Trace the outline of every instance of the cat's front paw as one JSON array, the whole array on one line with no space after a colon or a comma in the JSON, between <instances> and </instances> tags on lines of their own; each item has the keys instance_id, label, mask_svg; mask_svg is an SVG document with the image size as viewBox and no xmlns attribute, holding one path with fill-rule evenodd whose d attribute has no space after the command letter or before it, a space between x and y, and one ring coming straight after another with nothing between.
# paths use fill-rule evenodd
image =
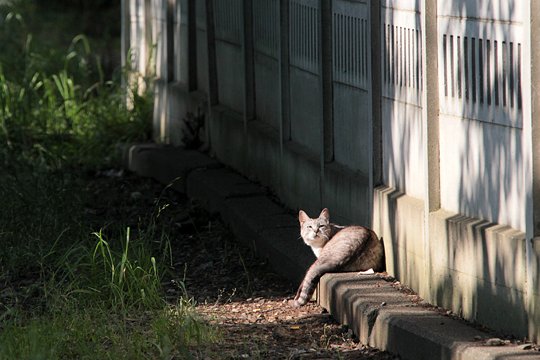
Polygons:
<instances>
[{"instance_id":1,"label":"cat's front paw","mask_svg":"<svg viewBox=\"0 0 540 360\"><path fill-rule=\"evenodd\" d=\"M298 308L304 305L306 303L303 303L300 301L296 299L292 300L288 300L290 301L288 302L290 306L294 308Z\"/></svg>"}]
</instances>

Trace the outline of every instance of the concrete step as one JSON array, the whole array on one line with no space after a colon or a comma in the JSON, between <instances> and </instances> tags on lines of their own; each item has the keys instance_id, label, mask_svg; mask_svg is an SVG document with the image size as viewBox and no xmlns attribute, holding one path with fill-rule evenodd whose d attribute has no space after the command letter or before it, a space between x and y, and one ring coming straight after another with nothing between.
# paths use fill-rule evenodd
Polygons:
<instances>
[{"instance_id":1,"label":"concrete step","mask_svg":"<svg viewBox=\"0 0 540 360\"><path fill-rule=\"evenodd\" d=\"M380 275L363 275L356 273L339 273L323 275L318 288L318 303L330 312L337 320L351 328L362 343L398 354L404 359L421 360L451 359L456 360L517 360L540 359L540 353L527 346L489 340L494 336L421 302L414 297L396 288L395 283ZM173 182L173 188L198 201L211 212L217 212L242 242L254 248L259 256L266 258L277 273L296 283L300 282L305 272L314 259L310 249L299 238L298 223L294 214L275 202L265 189L222 165L217 161L199 152L152 144L130 146L124 152L125 167L142 176L154 178L166 184Z\"/></svg>"}]
</instances>

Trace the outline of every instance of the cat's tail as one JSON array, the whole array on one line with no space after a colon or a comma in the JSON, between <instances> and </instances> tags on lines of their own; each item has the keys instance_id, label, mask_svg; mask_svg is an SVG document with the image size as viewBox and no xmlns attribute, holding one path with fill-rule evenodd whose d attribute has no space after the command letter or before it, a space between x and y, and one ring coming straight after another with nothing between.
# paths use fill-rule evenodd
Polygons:
<instances>
[{"instance_id":1,"label":"cat's tail","mask_svg":"<svg viewBox=\"0 0 540 360\"><path fill-rule=\"evenodd\" d=\"M326 273L335 270L335 264L322 263L317 259L311 266L308 270L299 288L293 304L296 307L298 307L306 304L312 296L318 283L320 278Z\"/></svg>"}]
</instances>

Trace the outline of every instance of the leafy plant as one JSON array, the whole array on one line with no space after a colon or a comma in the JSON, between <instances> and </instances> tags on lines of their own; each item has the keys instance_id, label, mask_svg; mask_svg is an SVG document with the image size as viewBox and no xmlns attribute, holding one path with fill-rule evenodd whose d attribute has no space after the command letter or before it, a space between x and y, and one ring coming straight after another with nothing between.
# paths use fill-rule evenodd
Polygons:
<instances>
[{"instance_id":1,"label":"leafy plant","mask_svg":"<svg viewBox=\"0 0 540 360\"><path fill-rule=\"evenodd\" d=\"M109 301L112 307L125 311L132 307L139 307L150 309L163 307L164 301L161 295L161 271L158 267L155 257L148 254L148 247L140 243L137 249L130 249L130 229L127 228L125 241L121 253L115 252L104 238L102 232L94 233L98 240L91 258L91 268L94 279L90 285L92 289Z\"/></svg>"},{"instance_id":2,"label":"leafy plant","mask_svg":"<svg viewBox=\"0 0 540 360\"><path fill-rule=\"evenodd\" d=\"M97 226L87 220L86 197L87 176L102 168L114 165L115 146L120 142L143 141L150 139L152 108L150 79L128 68L107 79L98 55L93 51L91 39L83 35L76 35L66 47L45 47L42 34L33 35L31 29L37 17L27 11L43 10L36 1L16 1L10 6L0 5L0 153L0 270L0 359L123 358L189 357L189 346L214 340L214 331L198 316L183 284L183 293L176 304L167 303L163 295L162 282L172 258L170 236L165 229L157 228L156 214L140 221L136 231L123 224ZM121 77L130 79L126 88L121 85ZM54 19L55 11L40 15ZM51 29L50 36L56 39L62 38Z\"/></svg>"}]
</instances>

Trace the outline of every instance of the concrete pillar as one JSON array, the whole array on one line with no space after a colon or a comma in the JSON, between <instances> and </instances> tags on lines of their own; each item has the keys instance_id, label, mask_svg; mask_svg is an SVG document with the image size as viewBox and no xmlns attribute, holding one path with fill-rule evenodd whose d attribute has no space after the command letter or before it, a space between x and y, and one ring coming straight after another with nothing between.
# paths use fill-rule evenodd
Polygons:
<instances>
[{"instance_id":1,"label":"concrete pillar","mask_svg":"<svg viewBox=\"0 0 540 360\"><path fill-rule=\"evenodd\" d=\"M197 48L196 50L197 42L196 12L196 0L188 0L188 65L188 90L191 91L197 90Z\"/></svg>"},{"instance_id":2,"label":"concrete pillar","mask_svg":"<svg viewBox=\"0 0 540 360\"><path fill-rule=\"evenodd\" d=\"M537 12L540 11L540 2L531 0L530 5L531 10L530 15L531 17L530 22L531 70L531 82L532 86L531 93L531 113L533 114L530 119L531 125L532 164L533 200L532 206L533 222L533 226L527 235L531 237L540 237L540 140L540 120L538 116L534 116L534 114L540 114L540 88L536 85L540 84L540 47L536 40L539 39L540 33L540 14Z\"/></svg>"},{"instance_id":3,"label":"concrete pillar","mask_svg":"<svg viewBox=\"0 0 540 360\"><path fill-rule=\"evenodd\" d=\"M529 32L525 38L530 40L524 42L530 45L530 64L531 92L530 111L524 110L523 128L525 148L523 154L530 153L531 163L531 175L524 178L532 183L528 192L532 192L531 196L527 196L527 215L526 232L527 280L527 302L529 325L529 337L534 341L538 342L540 338L540 298L539 294L540 282L539 276L540 262L539 258L540 252L540 136L540 89L538 85L540 81L540 46L538 42L540 34L540 1L530 0L529 23ZM527 100L522 103L527 104Z\"/></svg>"},{"instance_id":4,"label":"concrete pillar","mask_svg":"<svg viewBox=\"0 0 540 360\"><path fill-rule=\"evenodd\" d=\"M129 11L130 8L129 3L130 0L121 0L121 65L124 70L127 67L129 59L128 54L130 47L130 41L131 15ZM127 74L123 73L121 79L121 84L124 91L127 90L127 83L128 79L125 78Z\"/></svg>"},{"instance_id":5,"label":"concrete pillar","mask_svg":"<svg viewBox=\"0 0 540 360\"><path fill-rule=\"evenodd\" d=\"M255 99L254 66L254 51L253 28L253 7L252 0L243 0L243 19L244 31L243 40L244 62L244 111L244 130L247 131L247 122L255 118Z\"/></svg>"},{"instance_id":6,"label":"concrete pillar","mask_svg":"<svg viewBox=\"0 0 540 360\"><path fill-rule=\"evenodd\" d=\"M424 162L426 179L424 183L426 187L424 202L424 220L423 233L425 261L424 272L419 278L425 279L420 285L419 292L425 294L429 293L428 289L421 287L429 287L431 265L430 235L430 214L440 209L440 189L439 136L439 93L438 64L438 38L437 1L429 0L421 0L421 30L423 34L421 41L422 51L422 67L423 71L422 84L422 97L423 141L426 157Z\"/></svg>"},{"instance_id":7,"label":"concrete pillar","mask_svg":"<svg viewBox=\"0 0 540 360\"><path fill-rule=\"evenodd\" d=\"M422 68L424 69L423 84L423 97L424 141L426 147L427 161L426 160L427 169L426 214L433 211L440 209L440 174L439 151L439 118L438 49L437 12L437 1L427 0L423 0L421 7L421 27L423 32L422 43L423 54L422 59Z\"/></svg>"},{"instance_id":8,"label":"concrete pillar","mask_svg":"<svg viewBox=\"0 0 540 360\"><path fill-rule=\"evenodd\" d=\"M333 4L333 0L320 0L320 15L321 13L320 28L321 41L320 48L320 66L321 68L320 75L322 83L322 107L323 111L322 138L321 171L324 175L324 164L334 160L334 150L333 103L333 79L332 48L332 24Z\"/></svg>"},{"instance_id":9,"label":"concrete pillar","mask_svg":"<svg viewBox=\"0 0 540 360\"><path fill-rule=\"evenodd\" d=\"M381 55L382 57L381 44L381 8L380 0L372 0L370 3L371 42L371 81L372 103L372 185L370 190L383 183L382 166L382 121L381 116L382 90Z\"/></svg>"},{"instance_id":10,"label":"concrete pillar","mask_svg":"<svg viewBox=\"0 0 540 360\"><path fill-rule=\"evenodd\" d=\"M281 155L283 152L283 144L291 139L290 106L290 87L289 64L289 0L280 0L280 59L279 63L280 71L280 84L281 98L280 105L281 109L280 134L280 143Z\"/></svg>"},{"instance_id":11,"label":"concrete pillar","mask_svg":"<svg viewBox=\"0 0 540 360\"><path fill-rule=\"evenodd\" d=\"M332 24L333 0L320 0L319 10L320 14L319 27L320 42L319 47L319 75L321 92L322 112L322 124L320 124L320 141L322 145L320 152L320 180L319 184L320 194L319 202L321 208L325 199L325 170L326 164L334 161L334 146L333 142L334 138L333 115L333 81L332 52Z\"/></svg>"},{"instance_id":12,"label":"concrete pillar","mask_svg":"<svg viewBox=\"0 0 540 360\"><path fill-rule=\"evenodd\" d=\"M176 0L167 0L166 12L165 16L166 26L166 57L167 67L166 71L167 81L170 82L174 81L174 66L175 62L174 55L174 43L181 40L175 37L174 25L174 21Z\"/></svg>"},{"instance_id":13,"label":"concrete pillar","mask_svg":"<svg viewBox=\"0 0 540 360\"><path fill-rule=\"evenodd\" d=\"M143 35L144 39L139 39L140 43L139 47L144 49L144 53L141 49L141 57L140 59L141 63L139 71L145 76L151 76L155 75L156 63L156 55L157 55L154 38L155 31L153 21L152 0L144 0L144 20Z\"/></svg>"},{"instance_id":14,"label":"concrete pillar","mask_svg":"<svg viewBox=\"0 0 540 360\"><path fill-rule=\"evenodd\" d=\"M206 10L206 24L208 63L208 75L209 87L208 85L209 93L208 95L210 110L211 106L219 104L219 97L217 79L216 51L215 44L215 34L214 11L213 0L205 0Z\"/></svg>"}]
</instances>

